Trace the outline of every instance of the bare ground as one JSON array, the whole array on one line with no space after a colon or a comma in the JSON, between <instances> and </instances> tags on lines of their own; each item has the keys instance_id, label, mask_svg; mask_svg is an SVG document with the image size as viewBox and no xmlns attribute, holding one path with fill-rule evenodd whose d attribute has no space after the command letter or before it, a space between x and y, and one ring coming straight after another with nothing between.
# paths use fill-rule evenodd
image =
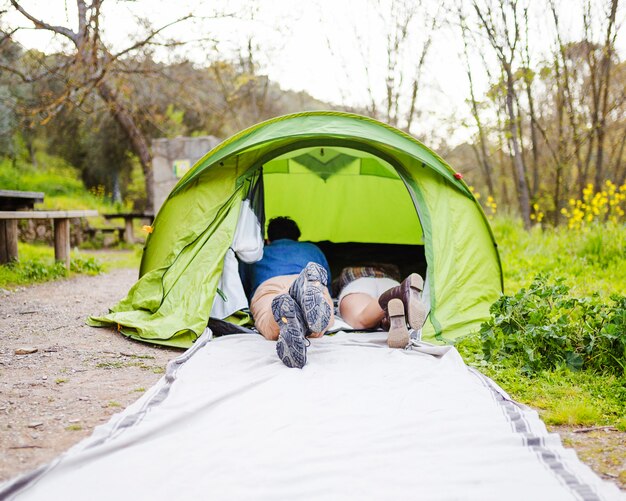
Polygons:
<instances>
[{"instance_id":1,"label":"bare ground","mask_svg":"<svg viewBox=\"0 0 626 501\"><path fill-rule=\"evenodd\" d=\"M117 270L98 276L79 276L66 280L19 288L12 291L0 290L0 482L48 462L87 436L99 425L137 399L160 378L168 361L179 355L180 351L132 341L110 329L87 327L84 322L88 315L103 313L125 295L136 278L136 270ZM580 458L604 478L612 481L626 491L626 434L611 428L603 428L586 431L569 427L554 427L550 430L560 434L566 446L575 448Z\"/></svg>"},{"instance_id":2,"label":"bare ground","mask_svg":"<svg viewBox=\"0 0 626 501\"><path fill-rule=\"evenodd\" d=\"M136 400L161 377L168 361L180 354L180 350L161 348L130 340L112 329L88 327L84 322L89 315L104 313L124 296L137 277L136 270L117 270L98 276L84 276L0 292L0 482L45 463L89 435L93 429ZM21 350L36 352L20 355Z\"/></svg>"}]
</instances>

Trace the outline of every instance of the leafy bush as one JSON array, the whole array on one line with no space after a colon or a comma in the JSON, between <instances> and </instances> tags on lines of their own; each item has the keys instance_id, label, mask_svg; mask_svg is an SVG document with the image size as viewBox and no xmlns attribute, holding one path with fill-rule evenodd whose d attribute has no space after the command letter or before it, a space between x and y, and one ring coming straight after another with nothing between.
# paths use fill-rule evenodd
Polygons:
<instances>
[{"instance_id":1,"label":"leafy bush","mask_svg":"<svg viewBox=\"0 0 626 501\"><path fill-rule=\"evenodd\" d=\"M597 294L584 298L571 297L568 288L561 278L550 284L546 275L538 275L527 289L523 288L512 296L504 295L490 307L492 318L481 326L480 333L485 361L520 368L526 375L565 366L572 370L586 369L609 374L622 375L626 373L626 296L612 295L608 303Z\"/></svg>"},{"instance_id":2,"label":"leafy bush","mask_svg":"<svg viewBox=\"0 0 626 501\"><path fill-rule=\"evenodd\" d=\"M19 265L11 265L17 268L20 278L27 282L36 282L45 281L67 276L67 271L63 263L57 262L51 265L42 262L37 260L23 262Z\"/></svg>"},{"instance_id":3,"label":"leafy bush","mask_svg":"<svg viewBox=\"0 0 626 501\"><path fill-rule=\"evenodd\" d=\"M47 246L37 246L19 243L24 259L0 266L0 287L49 281L67 277L69 273L64 264L53 260L53 250ZM70 272L94 275L103 272L103 266L101 262L92 256L84 257L73 253L70 263Z\"/></svg>"},{"instance_id":4,"label":"leafy bush","mask_svg":"<svg viewBox=\"0 0 626 501\"><path fill-rule=\"evenodd\" d=\"M75 257L71 259L70 268L72 272L80 273L84 273L93 275L98 274L102 272L102 264L98 260L93 257L81 258L83 257Z\"/></svg>"}]
</instances>

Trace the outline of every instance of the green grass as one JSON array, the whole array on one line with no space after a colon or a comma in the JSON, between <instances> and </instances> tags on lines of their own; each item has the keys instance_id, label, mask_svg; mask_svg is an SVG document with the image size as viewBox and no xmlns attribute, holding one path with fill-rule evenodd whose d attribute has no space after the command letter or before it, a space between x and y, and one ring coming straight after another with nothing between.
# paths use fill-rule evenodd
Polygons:
<instances>
[{"instance_id":1,"label":"green grass","mask_svg":"<svg viewBox=\"0 0 626 501\"><path fill-rule=\"evenodd\" d=\"M81 181L79 172L60 158L41 153L36 153L37 166L18 160L14 163L8 159L0 159L0 185L3 189L14 190L43 192L45 194L43 203L38 205L36 209L58 210L79 209L95 209L102 213L107 212L113 212L117 209L123 209L112 204L101 190L88 191ZM98 218L93 220L104 225L104 218Z\"/></svg>"},{"instance_id":2,"label":"green grass","mask_svg":"<svg viewBox=\"0 0 626 501\"><path fill-rule=\"evenodd\" d=\"M626 432L626 377L608 376L585 371L574 372L563 367L553 371L544 371L532 377L525 376L516 368L488 365L477 365L481 371L495 381L516 400L536 409L547 424L583 426L613 425Z\"/></svg>"},{"instance_id":3,"label":"green grass","mask_svg":"<svg viewBox=\"0 0 626 501\"><path fill-rule=\"evenodd\" d=\"M72 269L68 273L62 264L54 262L54 250L51 246L44 244L31 244L19 242L18 247L19 262L4 265L0 265L0 288L10 289L18 286L70 277L78 273L94 275L103 272L124 268L139 269L142 247L138 244L131 249L81 250L72 250L70 256Z\"/></svg>"},{"instance_id":4,"label":"green grass","mask_svg":"<svg viewBox=\"0 0 626 501\"><path fill-rule=\"evenodd\" d=\"M562 277L575 295L580 297L597 292L602 296L626 292L626 226L606 225L598 225L583 231L571 231L564 227L543 229L537 226L529 232L524 230L520 220L507 217L498 217L492 223L502 262L504 275L505 293L510 294L517 292L521 287L527 287L538 273L544 273L556 277Z\"/></svg>"},{"instance_id":5,"label":"green grass","mask_svg":"<svg viewBox=\"0 0 626 501\"><path fill-rule=\"evenodd\" d=\"M565 228L534 228L528 232L524 230L519 220L506 217L497 217L492 224L502 261L506 295L515 295L522 287L527 289L538 274L545 274L554 284L559 277L570 289L569 294L576 298L589 298L595 293L608 304L611 294L626 294L626 225L597 225L582 231L572 231ZM511 360L486 360L480 335L476 333L462 340L457 346L467 363L476 367L493 379L515 399L536 409L547 424L588 426L612 425L626 431L626 374L609 374L595 370L570 370L562 364L551 370L543 370L530 374Z\"/></svg>"},{"instance_id":6,"label":"green grass","mask_svg":"<svg viewBox=\"0 0 626 501\"><path fill-rule=\"evenodd\" d=\"M54 250L51 246L44 244L31 244L19 242L18 247L19 262L0 265L0 288L7 288L69 277L79 273L93 275L115 268L138 267L139 257L136 251L117 252L113 251L100 252L94 251L70 251L71 270L67 271L62 263L54 263Z\"/></svg>"}]
</instances>

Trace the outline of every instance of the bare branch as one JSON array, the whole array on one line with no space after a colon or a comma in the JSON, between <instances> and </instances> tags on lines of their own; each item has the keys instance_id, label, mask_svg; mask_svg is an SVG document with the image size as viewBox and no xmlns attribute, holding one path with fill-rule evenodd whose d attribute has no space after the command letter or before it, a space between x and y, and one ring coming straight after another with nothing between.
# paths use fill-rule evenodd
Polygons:
<instances>
[{"instance_id":1,"label":"bare branch","mask_svg":"<svg viewBox=\"0 0 626 501\"><path fill-rule=\"evenodd\" d=\"M182 22L191 18L193 18L193 14L186 14L188 15L179 18L172 22L168 23L153 31L145 38L135 43L123 50L109 57L113 60L118 59L124 55L129 53L139 48L148 44L160 33L166 29L174 25ZM183 42L175 44L179 45Z\"/></svg>"},{"instance_id":2,"label":"bare branch","mask_svg":"<svg viewBox=\"0 0 626 501\"><path fill-rule=\"evenodd\" d=\"M21 29L22 28L18 27L12 30L7 32L2 29L0 29L0 34L2 34L2 38L0 38L0 46L7 40L11 39L13 35Z\"/></svg>"},{"instance_id":3,"label":"bare branch","mask_svg":"<svg viewBox=\"0 0 626 501\"><path fill-rule=\"evenodd\" d=\"M36 29L42 29L51 31L60 35L62 35L69 39L78 47L79 42L79 36L67 27L51 25L35 17L28 12L15 0L10 0L13 7L34 24Z\"/></svg>"}]
</instances>

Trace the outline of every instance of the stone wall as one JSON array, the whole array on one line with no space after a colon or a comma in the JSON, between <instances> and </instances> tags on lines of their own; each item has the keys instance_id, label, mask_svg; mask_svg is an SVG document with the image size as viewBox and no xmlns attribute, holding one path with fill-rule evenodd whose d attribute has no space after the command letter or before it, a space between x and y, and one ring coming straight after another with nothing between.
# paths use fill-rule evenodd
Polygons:
<instances>
[{"instance_id":1,"label":"stone wall","mask_svg":"<svg viewBox=\"0 0 626 501\"><path fill-rule=\"evenodd\" d=\"M185 172L190 168L203 156L221 141L214 136L200 136L198 137L179 137L171 139L156 139L152 141L153 167L153 192L155 215L171 191Z\"/></svg>"},{"instance_id":2,"label":"stone wall","mask_svg":"<svg viewBox=\"0 0 626 501\"><path fill-rule=\"evenodd\" d=\"M52 220L46 219L33 219L29 220L18 220L18 237L20 241L31 243L36 242L43 242L53 246L54 244L54 224ZM86 231L87 223L85 219L79 218L70 220L70 245L74 247L89 239L89 237Z\"/></svg>"}]
</instances>

